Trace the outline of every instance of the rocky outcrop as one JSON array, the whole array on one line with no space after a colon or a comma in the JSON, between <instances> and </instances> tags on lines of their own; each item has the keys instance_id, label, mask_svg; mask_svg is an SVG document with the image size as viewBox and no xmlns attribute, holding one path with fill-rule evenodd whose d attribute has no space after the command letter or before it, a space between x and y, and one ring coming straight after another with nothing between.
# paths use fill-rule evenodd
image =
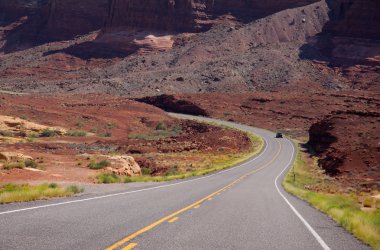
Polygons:
<instances>
[{"instance_id":1,"label":"rocky outcrop","mask_svg":"<svg viewBox=\"0 0 380 250\"><path fill-rule=\"evenodd\" d=\"M158 96L154 96L135 99L138 101L153 105L162 109L169 112L181 113L186 114L204 116L208 116L208 113L204 110L195 104L189 101L177 99L172 95L162 95Z\"/></svg>"},{"instance_id":2,"label":"rocky outcrop","mask_svg":"<svg viewBox=\"0 0 380 250\"><path fill-rule=\"evenodd\" d=\"M48 41L53 41L71 39L79 35L85 34L91 31L97 30L102 28L107 14L108 0L83 0L79 1L75 0L22 0L18 1L0 0L0 35L1 33L1 26L6 26L16 22L16 28L6 32L2 37L8 42L3 46L2 50L6 52L10 52L28 47Z\"/></svg>"},{"instance_id":3,"label":"rocky outcrop","mask_svg":"<svg viewBox=\"0 0 380 250\"><path fill-rule=\"evenodd\" d=\"M49 0L47 6L47 23L45 28L46 32L44 35L47 40L53 38L54 40L69 39L78 35L82 35L92 31L97 30L102 28L107 15L108 0Z\"/></svg>"},{"instance_id":4,"label":"rocky outcrop","mask_svg":"<svg viewBox=\"0 0 380 250\"><path fill-rule=\"evenodd\" d=\"M366 178L370 181L373 181L380 177L380 168L378 159L380 159L380 148L378 144L378 130L380 113L376 112L371 112L363 110L350 110L346 111L340 111L334 112L329 116L312 125L309 131L309 144L319 158L318 163L329 175L337 175L341 174L353 179Z\"/></svg>"},{"instance_id":5,"label":"rocky outcrop","mask_svg":"<svg viewBox=\"0 0 380 250\"><path fill-rule=\"evenodd\" d=\"M118 175L129 176L136 176L141 175L141 169L137 162L135 161L133 157L124 155L122 156L116 156L108 157L107 160L111 161L111 166L106 168L106 171L111 172Z\"/></svg>"},{"instance_id":6,"label":"rocky outcrop","mask_svg":"<svg viewBox=\"0 0 380 250\"><path fill-rule=\"evenodd\" d=\"M372 0L329 0L330 14L331 21L325 26L324 31L328 33L332 33L334 35L374 39L380 39L380 19L379 15L380 11L380 1Z\"/></svg>"}]
</instances>

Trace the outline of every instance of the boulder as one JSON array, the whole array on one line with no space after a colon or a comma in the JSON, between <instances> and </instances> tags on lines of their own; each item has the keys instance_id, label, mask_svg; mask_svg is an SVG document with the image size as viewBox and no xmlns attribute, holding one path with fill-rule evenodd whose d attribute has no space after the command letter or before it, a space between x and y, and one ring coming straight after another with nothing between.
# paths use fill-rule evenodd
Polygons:
<instances>
[{"instance_id":1,"label":"boulder","mask_svg":"<svg viewBox=\"0 0 380 250\"><path fill-rule=\"evenodd\" d=\"M115 174L125 176L137 176L141 175L141 169L140 167L133 157L124 155L122 156L113 156L108 158L107 160L111 162L111 166L106 168L106 170Z\"/></svg>"}]
</instances>

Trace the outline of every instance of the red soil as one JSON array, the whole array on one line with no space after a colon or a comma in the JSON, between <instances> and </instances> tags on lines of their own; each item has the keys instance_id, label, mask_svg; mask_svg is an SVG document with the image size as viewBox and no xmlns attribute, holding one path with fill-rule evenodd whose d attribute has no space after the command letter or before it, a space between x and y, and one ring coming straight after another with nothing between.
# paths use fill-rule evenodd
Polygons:
<instances>
[{"instance_id":1,"label":"red soil","mask_svg":"<svg viewBox=\"0 0 380 250\"><path fill-rule=\"evenodd\" d=\"M380 126L379 112L380 104L380 94L362 91L340 92L302 92L294 91L280 92L262 92L239 94L212 93L208 94L148 97L139 100L171 111L203 115L247 124L272 130L279 130L306 143L310 135L309 145L321 148L316 152L320 159L320 164L329 174L337 174L346 184L355 185L359 182L366 183L380 187L380 152L378 131ZM331 126L321 126L327 121ZM329 170L332 165L336 172ZM334 138L331 143L326 144L331 138Z\"/></svg>"},{"instance_id":2,"label":"red soil","mask_svg":"<svg viewBox=\"0 0 380 250\"><path fill-rule=\"evenodd\" d=\"M132 154L140 165L151 168L152 174L164 174L176 161L180 162L185 155L172 155L176 153L197 152L197 154L233 154L248 150L251 145L250 141L244 133L189 121L182 121L169 117L164 111L152 106L123 98L97 94L52 97L27 95L23 96L18 96L2 94L0 98L0 115L4 115L23 118L33 122L49 126L57 126L67 129L90 131L86 137L75 137L63 136L44 138L37 138L32 142L28 142L20 136L22 142L0 143L0 152L16 152L33 157L39 165L44 167L45 171L33 171L25 169L0 170L0 182L48 181L69 182L93 182L97 172L87 168L91 156L114 154ZM160 161L165 160L165 154L170 154L171 161L164 165L157 164L154 154L159 154ZM156 126L160 123L166 124L167 130L157 131ZM159 137L150 139L146 138L156 133L162 133ZM102 137L98 135L110 132L111 137Z\"/></svg>"}]
</instances>

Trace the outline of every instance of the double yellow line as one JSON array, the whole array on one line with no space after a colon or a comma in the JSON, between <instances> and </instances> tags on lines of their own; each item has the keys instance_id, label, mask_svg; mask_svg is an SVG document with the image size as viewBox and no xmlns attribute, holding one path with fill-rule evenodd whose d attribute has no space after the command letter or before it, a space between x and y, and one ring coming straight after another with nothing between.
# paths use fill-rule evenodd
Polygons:
<instances>
[{"instance_id":1,"label":"double yellow line","mask_svg":"<svg viewBox=\"0 0 380 250\"><path fill-rule=\"evenodd\" d=\"M107 250L114 250L118 248L140 235L150 230L166 221L167 221L180 214L188 210L197 206L203 202L222 192L231 187L237 183L241 181L247 177L267 167L274 162L280 153L282 148L281 143L277 142L279 145L279 149L276 153L272 160L263 166L257 169L251 171L243 175L234 181L230 183L222 188L203 198L186 207L183 208L163 218L130 235L115 243L106 249ZM138 244L134 243L133 243L135 247Z\"/></svg>"}]
</instances>

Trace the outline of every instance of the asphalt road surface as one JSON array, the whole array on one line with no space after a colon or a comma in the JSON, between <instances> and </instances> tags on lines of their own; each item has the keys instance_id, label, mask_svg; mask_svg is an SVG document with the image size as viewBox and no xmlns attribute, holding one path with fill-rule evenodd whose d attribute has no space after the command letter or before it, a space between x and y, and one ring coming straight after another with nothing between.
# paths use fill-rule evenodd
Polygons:
<instances>
[{"instance_id":1,"label":"asphalt road surface","mask_svg":"<svg viewBox=\"0 0 380 250\"><path fill-rule=\"evenodd\" d=\"M261 154L238 166L216 173L201 177L165 183L150 183L138 187L126 184L125 191L100 195L89 194L66 199L7 205L0 206L0 249L50 249L179 249L308 249L369 249L333 221L304 202L288 194L282 189L281 184L284 175L292 164L295 156L295 146L287 138L279 139L274 138L274 134L268 131L232 123L218 122L255 133L265 138L265 146Z\"/></svg>"}]
</instances>

